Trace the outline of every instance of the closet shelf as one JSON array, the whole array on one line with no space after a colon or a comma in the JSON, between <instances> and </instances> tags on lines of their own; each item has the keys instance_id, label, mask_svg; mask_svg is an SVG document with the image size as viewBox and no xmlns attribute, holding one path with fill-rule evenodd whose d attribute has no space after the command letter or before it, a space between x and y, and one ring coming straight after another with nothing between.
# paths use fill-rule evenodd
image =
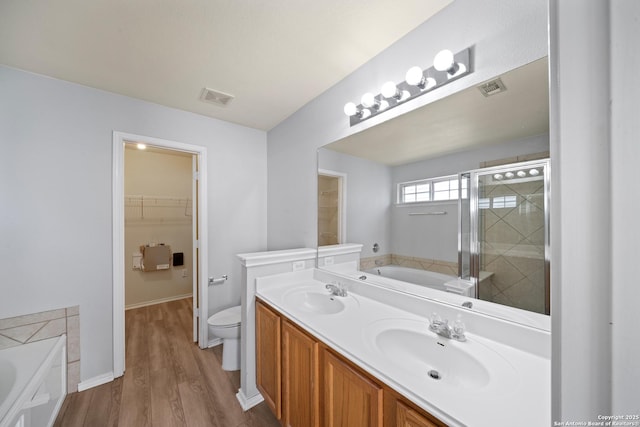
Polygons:
<instances>
[{"instance_id":1,"label":"closet shelf","mask_svg":"<svg viewBox=\"0 0 640 427\"><path fill-rule=\"evenodd\" d=\"M184 198L161 196L139 195L124 195L125 219L128 221L134 219L143 220L152 219L157 221L172 220L192 216L193 203L191 198ZM154 208L165 208L163 210Z\"/></svg>"}]
</instances>

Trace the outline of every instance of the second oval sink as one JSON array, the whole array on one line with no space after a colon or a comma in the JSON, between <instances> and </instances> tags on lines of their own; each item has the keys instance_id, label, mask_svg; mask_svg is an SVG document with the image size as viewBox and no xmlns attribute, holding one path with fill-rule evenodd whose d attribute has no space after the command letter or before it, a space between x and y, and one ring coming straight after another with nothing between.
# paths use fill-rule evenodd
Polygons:
<instances>
[{"instance_id":1,"label":"second oval sink","mask_svg":"<svg viewBox=\"0 0 640 427\"><path fill-rule=\"evenodd\" d=\"M298 309L306 312L318 314L335 314L344 310L345 306L340 297L333 296L329 294L307 289L298 289L286 293L283 298L286 303L291 305L293 309Z\"/></svg>"},{"instance_id":2,"label":"second oval sink","mask_svg":"<svg viewBox=\"0 0 640 427\"><path fill-rule=\"evenodd\" d=\"M387 360L410 375L422 378L426 381L433 381L446 387L454 387L459 390L478 391L498 390L507 392L516 385L517 372L509 362L490 348L472 339L465 342L459 342L440 337L428 330L428 322L405 319L384 319L371 324L365 329L364 338L369 347L383 355Z\"/></svg>"}]
</instances>

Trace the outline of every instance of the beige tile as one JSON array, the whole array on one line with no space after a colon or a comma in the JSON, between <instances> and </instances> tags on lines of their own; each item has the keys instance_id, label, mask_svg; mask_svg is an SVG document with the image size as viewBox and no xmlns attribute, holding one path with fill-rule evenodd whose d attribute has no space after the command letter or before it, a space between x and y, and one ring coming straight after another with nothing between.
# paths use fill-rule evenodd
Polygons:
<instances>
[{"instance_id":1,"label":"beige tile","mask_svg":"<svg viewBox=\"0 0 640 427\"><path fill-rule=\"evenodd\" d=\"M491 243L495 248L496 244L511 245L519 244L525 237L515 229L503 221L498 221L497 223L486 231L483 240Z\"/></svg>"},{"instance_id":2,"label":"beige tile","mask_svg":"<svg viewBox=\"0 0 640 427\"><path fill-rule=\"evenodd\" d=\"M541 287L525 278L503 292L505 296L510 299L515 307L544 314L545 303L544 296L544 291Z\"/></svg>"},{"instance_id":3,"label":"beige tile","mask_svg":"<svg viewBox=\"0 0 640 427\"><path fill-rule=\"evenodd\" d=\"M519 208L513 210L503 217L503 220L525 237L530 235L537 230L544 226L544 212L535 205L526 202L521 204Z\"/></svg>"},{"instance_id":4,"label":"beige tile","mask_svg":"<svg viewBox=\"0 0 640 427\"><path fill-rule=\"evenodd\" d=\"M67 364L67 392L69 393L78 392L78 385L80 381L80 361L75 361L77 362L72 362Z\"/></svg>"},{"instance_id":5,"label":"beige tile","mask_svg":"<svg viewBox=\"0 0 640 427\"><path fill-rule=\"evenodd\" d=\"M14 327L43 322L51 320L65 317L65 309L59 309L57 310L53 310L37 313L14 317L10 318L0 319L0 329L6 329Z\"/></svg>"},{"instance_id":6,"label":"beige tile","mask_svg":"<svg viewBox=\"0 0 640 427\"><path fill-rule=\"evenodd\" d=\"M79 315L79 306L77 305L75 306L66 308L66 316L72 316Z\"/></svg>"},{"instance_id":7,"label":"beige tile","mask_svg":"<svg viewBox=\"0 0 640 427\"><path fill-rule=\"evenodd\" d=\"M38 323L34 323L2 330L0 330L0 333L5 336L17 341L21 343L25 343L40 330L45 327L48 322L42 322Z\"/></svg>"},{"instance_id":8,"label":"beige tile","mask_svg":"<svg viewBox=\"0 0 640 427\"><path fill-rule=\"evenodd\" d=\"M498 257L496 260L487 266L487 271L493 272L492 280L495 286L502 292L524 278L524 275L503 257Z\"/></svg>"},{"instance_id":9,"label":"beige tile","mask_svg":"<svg viewBox=\"0 0 640 427\"><path fill-rule=\"evenodd\" d=\"M6 337L2 335L0 335L0 350L3 349L13 347L20 345L21 345L21 343L8 337Z\"/></svg>"},{"instance_id":10,"label":"beige tile","mask_svg":"<svg viewBox=\"0 0 640 427\"><path fill-rule=\"evenodd\" d=\"M521 272L525 276L529 276L540 270L544 271L544 259L536 253L532 254L535 256L529 257L509 256L510 252L504 255L508 262Z\"/></svg>"},{"instance_id":11,"label":"beige tile","mask_svg":"<svg viewBox=\"0 0 640 427\"><path fill-rule=\"evenodd\" d=\"M67 360L71 362L80 360L80 316L71 316L67 318Z\"/></svg>"},{"instance_id":12,"label":"beige tile","mask_svg":"<svg viewBox=\"0 0 640 427\"><path fill-rule=\"evenodd\" d=\"M27 342L32 342L41 340L53 337L59 336L66 333L66 318L62 318L60 319L56 319L49 322L42 328L32 337Z\"/></svg>"}]
</instances>

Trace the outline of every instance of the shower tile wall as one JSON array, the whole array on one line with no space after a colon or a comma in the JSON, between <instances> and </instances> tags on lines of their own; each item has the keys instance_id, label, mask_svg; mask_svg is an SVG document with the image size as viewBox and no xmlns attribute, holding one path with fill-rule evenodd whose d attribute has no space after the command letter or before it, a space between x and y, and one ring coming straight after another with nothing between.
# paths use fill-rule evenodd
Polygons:
<instances>
[{"instance_id":1,"label":"shower tile wall","mask_svg":"<svg viewBox=\"0 0 640 427\"><path fill-rule=\"evenodd\" d=\"M80 379L80 325L79 306L70 307L9 318L0 319L0 349L7 348L59 336L63 334L67 334L67 388L69 393L77 391L77 387Z\"/></svg>"},{"instance_id":2,"label":"shower tile wall","mask_svg":"<svg viewBox=\"0 0 640 427\"><path fill-rule=\"evenodd\" d=\"M486 281L486 286L480 286L480 299L541 313L545 312L544 238L544 185L542 180L517 183L490 183L491 176L482 176L486 181L481 185L479 198L489 202L491 207L479 210L479 242L481 246L480 269L494 273L490 280Z\"/></svg>"}]
</instances>

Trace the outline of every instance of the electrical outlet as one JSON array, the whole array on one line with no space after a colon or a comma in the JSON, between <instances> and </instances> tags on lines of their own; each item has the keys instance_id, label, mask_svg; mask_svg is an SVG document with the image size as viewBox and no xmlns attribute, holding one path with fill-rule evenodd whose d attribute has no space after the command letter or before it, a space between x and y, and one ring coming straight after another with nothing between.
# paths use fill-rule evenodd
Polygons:
<instances>
[{"instance_id":1,"label":"electrical outlet","mask_svg":"<svg viewBox=\"0 0 640 427\"><path fill-rule=\"evenodd\" d=\"M333 265L334 263L334 257L330 256L331 257L325 257L324 260L324 265L326 266Z\"/></svg>"},{"instance_id":2,"label":"electrical outlet","mask_svg":"<svg viewBox=\"0 0 640 427\"><path fill-rule=\"evenodd\" d=\"M188 271L187 269L183 269L182 272L182 278L187 278L188 276Z\"/></svg>"},{"instance_id":3,"label":"electrical outlet","mask_svg":"<svg viewBox=\"0 0 640 427\"><path fill-rule=\"evenodd\" d=\"M292 269L293 271L297 271L304 270L305 268L305 261L296 261L292 263Z\"/></svg>"}]
</instances>

